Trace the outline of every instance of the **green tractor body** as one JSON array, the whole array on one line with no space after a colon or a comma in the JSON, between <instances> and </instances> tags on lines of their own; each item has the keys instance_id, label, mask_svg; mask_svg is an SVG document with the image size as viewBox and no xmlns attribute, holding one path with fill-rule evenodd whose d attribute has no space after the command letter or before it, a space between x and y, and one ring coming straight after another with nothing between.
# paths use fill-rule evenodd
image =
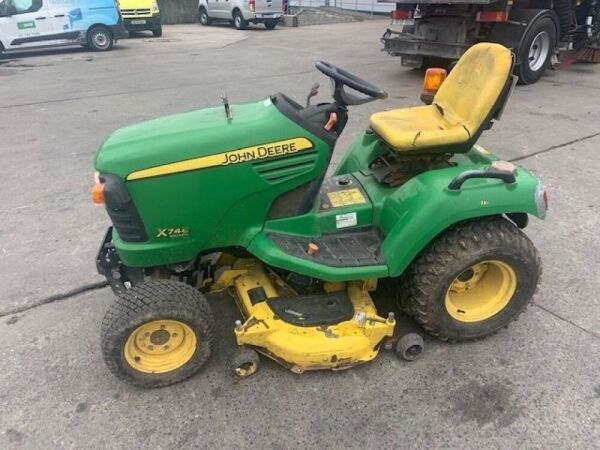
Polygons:
<instances>
[{"instance_id":1,"label":"green tractor body","mask_svg":"<svg viewBox=\"0 0 600 450\"><path fill-rule=\"evenodd\" d=\"M400 275L417 254L437 235L454 223L475 217L503 214L539 214L535 196L539 181L525 169L519 168L514 184L486 178L469 180L458 190L448 189L449 182L466 170L485 170L497 158L478 146L451 158L449 167L420 173L397 188L377 182L368 165L388 150L373 133L366 132L353 143L332 178L321 184L333 151L328 144L281 113L270 99L232 106L233 120L226 119L222 107L174 115L130 126L116 132L104 143L96 159L96 169L102 174L115 175L124 186L141 220L132 240L127 226L132 220L125 218L125 237L119 234L119 218L115 223L113 241L124 266L143 268L188 262L200 254L231 247L241 247L268 264L305 275L330 281L343 281ZM333 266L285 252L267 237L271 233L313 238L338 231L375 226L381 234L381 255L376 264L357 266ZM307 190L310 197L311 182L316 179L318 183L309 210L303 214L297 214ZM355 200L346 192L360 192ZM206 163L208 157L210 166L194 169ZM107 185L105 195L112 196Z\"/></svg>"}]
</instances>

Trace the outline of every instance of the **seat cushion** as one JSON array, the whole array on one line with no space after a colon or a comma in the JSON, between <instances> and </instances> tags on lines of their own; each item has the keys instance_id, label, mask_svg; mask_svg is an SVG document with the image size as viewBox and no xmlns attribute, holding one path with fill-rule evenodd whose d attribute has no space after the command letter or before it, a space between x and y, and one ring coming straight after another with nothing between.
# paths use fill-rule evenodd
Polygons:
<instances>
[{"instance_id":1,"label":"seat cushion","mask_svg":"<svg viewBox=\"0 0 600 450\"><path fill-rule=\"evenodd\" d=\"M458 144L465 142L470 138L469 134L462 125L449 122L445 119L435 105L396 109L373 114L370 119L370 125L374 132L395 150L400 151L405 151Z\"/></svg>"}]
</instances>

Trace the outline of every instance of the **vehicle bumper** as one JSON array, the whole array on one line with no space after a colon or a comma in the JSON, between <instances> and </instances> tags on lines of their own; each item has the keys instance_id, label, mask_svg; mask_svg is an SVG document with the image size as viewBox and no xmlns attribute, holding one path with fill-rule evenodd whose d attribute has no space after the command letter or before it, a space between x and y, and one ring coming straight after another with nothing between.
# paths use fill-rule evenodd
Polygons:
<instances>
[{"instance_id":1,"label":"vehicle bumper","mask_svg":"<svg viewBox=\"0 0 600 450\"><path fill-rule=\"evenodd\" d=\"M159 13L150 17L128 18L124 18L123 20L125 27L128 31L140 31L158 29L161 25L161 17Z\"/></svg>"},{"instance_id":2,"label":"vehicle bumper","mask_svg":"<svg viewBox=\"0 0 600 450\"><path fill-rule=\"evenodd\" d=\"M411 34L388 29L380 39L384 46L383 50L392 56L430 56L451 59L459 59L465 51L469 48L469 44L461 44L426 40L418 36Z\"/></svg>"},{"instance_id":3,"label":"vehicle bumper","mask_svg":"<svg viewBox=\"0 0 600 450\"><path fill-rule=\"evenodd\" d=\"M123 23L118 23L109 27L112 33L113 37L113 38L116 42L117 40L126 38L130 35L129 34Z\"/></svg>"},{"instance_id":4,"label":"vehicle bumper","mask_svg":"<svg viewBox=\"0 0 600 450\"><path fill-rule=\"evenodd\" d=\"M262 23L276 21L278 22L283 20L283 14L281 13L254 13L252 18L248 20L254 23Z\"/></svg>"},{"instance_id":5,"label":"vehicle bumper","mask_svg":"<svg viewBox=\"0 0 600 450\"><path fill-rule=\"evenodd\" d=\"M96 265L98 273L104 276L107 280L110 286L117 296L121 294L134 285L143 282L144 276L143 268L133 268L125 266L121 260L112 241L112 234L113 228L109 226L96 257Z\"/></svg>"}]
</instances>

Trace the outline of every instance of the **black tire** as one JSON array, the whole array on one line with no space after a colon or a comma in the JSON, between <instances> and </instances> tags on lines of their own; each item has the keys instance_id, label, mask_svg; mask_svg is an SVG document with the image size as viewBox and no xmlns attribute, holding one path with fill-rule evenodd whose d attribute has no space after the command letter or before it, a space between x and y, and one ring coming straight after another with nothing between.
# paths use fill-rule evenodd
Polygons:
<instances>
[{"instance_id":1,"label":"black tire","mask_svg":"<svg viewBox=\"0 0 600 450\"><path fill-rule=\"evenodd\" d=\"M237 351L232 360L231 364L233 372L238 378L246 378L254 374L258 369L260 359L258 353L251 348L243 347Z\"/></svg>"},{"instance_id":2,"label":"black tire","mask_svg":"<svg viewBox=\"0 0 600 450\"><path fill-rule=\"evenodd\" d=\"M248 23L243 17L240 11L236 9L233 13L233 23L235 28L239 30L244 30L248 27Z\"/></svg>"},{"instance_id":3,"label":"black tire","mask_svg":"<svg viewBox=\"0 0 600 450\"><path fill-rule=\"evenodd\" d=\"M111 31L106 27L97 25L90 28L87 34L87 44L89 48L95 51L107 51L112 49L114 42Z\"/></svg>"},{"instance_id":4,"label":"black tire","mask_svg":"<svg viewBox=\"0 0 600 450\"><path fill-rule=\"evenodd\" d=\"M101 333L101 348L106 365L115 376L128 383L145 388L154 388L170 385L191 377L206 363L210 356L214 337L214 320L207 300L199 291L188 285L180 282L167 280L150 280L127 290L123 296L118 297L108 310L102 322ZM139 327L161 320L183 324L194 333L187 338L193 339L194 344L183 364L176 368L160 373L152 373L133 367L125 355L129 337L134 338ZM166 341L158 343L152 340L153 334L147 339L157 346L162 345L177 337L175 334L169 334ZM140 362L141 357L135 356L135 362Z\"/></svg>"},{"instance_id":5,"label":"black tire","mask_svg":"<svg viewBox=\"0 0 600 450\"><path fill-rule=\"evenodd\" d=\"M421 357L424 349L424 345L423 338L419 334L415 333L407 333L398 340L396 344L395 349L397 356L406 361L415 361Z\"/></svg>"},{"instance_id":6,"label":"black tire","mask_svg":"<svg viewBox=\"0 0 600 450\"><path fill-rule=\"evenodd\" d=\"M459 223L447 230L430 243L414 261L401 278L398 294L401 306L432 335L444 340L460 341L481 338L494 333L516 319L526 307L535 293L541 274L541 263L538 252L526 235L512 223L502 217L493 216ZM496 268L491 264L503 264L512 270L515 291L506 290L506 304L483 320L466 321L457 319L450 314L446 297L451 285L460 280L461 276L478 264ZM454 315L465 314L463 310L453 310ZM486 271L479 280L484 280ZM477 308L479 304L475 303L473 307ZM476 296L480 291L473 291Z\"/></svg>"},{"instance_id":7,"label":"black tire","mask_svg":"<svg viewBox=\"0 0 600 450\"><path fill-rule=\"evenodd\" d=\"M153 36L156 37L161 37L162 35L162 25L159 25L158 27L152 30Z\"/></svg>"},{"instance_id":8,"label":"black tire","mask_svg":"<svg viewBox=\"0 0 600 450\"><path fill-rule=\"evenodd\" d=\"M267 30L271 30L275 29L277 25L277 21L268 21L264 23L264 24Z\"/></svg>"},{"instance_id":9,"label":"black tire","mask_svg":"<svg viewBox=\"0 0 600 450\"><path fill-rule=\"evenodd\" d=\"M199 11L199 20L200 22L203 26L207 26L211 25L212 21L210 17L209 17L205 8L200 6Z\"/></svg>"},{"instance_id":10,"label":"black tire","mask_svg":"<svg viewBox=\"0 0 600 450\"><path fill-rule=\"evenodd\" d=\"M516 75L519 77L519 84L532 84L539 80L551 63L551 59L555 49L557 40L556 31L556 27L553 20L549 17L542 17L534 22L523 38L522 45L519 50L518 63L515 68ZM545 45L540 44L539 38L535 39L542 33L546 34L548 41L548 49L545 51ZM544 54L539 57L529 55L536 52L536 48L541 48L540 52Z\"/></svg>"}]
</instances>

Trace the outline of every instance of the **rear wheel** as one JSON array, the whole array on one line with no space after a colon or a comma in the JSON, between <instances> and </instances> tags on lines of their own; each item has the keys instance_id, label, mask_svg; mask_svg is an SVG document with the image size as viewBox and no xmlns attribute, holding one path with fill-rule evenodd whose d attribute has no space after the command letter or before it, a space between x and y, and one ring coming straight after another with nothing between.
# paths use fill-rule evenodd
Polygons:
<instances>
[{"instance_id":1,"label":"rear wheel","mask_svg":"<svg viewBox=\"0 0 600 450\"><path fill-rule=\"evenodd\" d=\"M264 24L267 30L272 30L276 28L277 22L278 21L268 21L264 23Z\"/></svg>"},{"instance_id":2,"label":"rear wheel","mask_svg":"<svg viewBox=\"0 0 600 450\"><path fill-rule=\"evenodd\" d=\"M87 41L88 47L95 51L107 51L113 48L113 38L111 33L109 29L103 26L93 26L88 32L87 37Z\"/></svg>"},{"instance_id":3,"label":"rear wheel","mask_svg":"<svg viewBox=\"0 0 600 450\"><path fill-rule=\"evenodd\" d=\"M553 20L548 17L543 17L534 22L523 38L523 43L519 51L519 63L516 69L520 84L531 84L537 81L551 64L551 59L557 42L556 29Z\"/></svg>"},{"instance_id":4,"label":"rear wheel","mask_svg":"<svg viewBox=\"0 0 600 450\"><path fill-rule=\"evenodd\" d=\"M166 280L151 280L129 289L111 305L102 322L101 341L103 356L109 370L121 380L142 387L151 388L164 386L176 383L193 375L204 365L210 356L213 339L214 327L213 318L207 301L199 291L184 283Z\"/></svg>"},{"instance_id":5,"label":"rear wheel","mask_svg":"<svg viewBox=\"0 0 600 450\"><path fill-rule=\"evenodd\" d=\"M460 223L445 232L433 241L416 259L401 279L399 297L408 312L431 334L445 340L466 340L484 337L506 326L524 310L535 292L541 272L540 258L531 241L514 225L501 217L491 217Z\"/></svg>"},{"instance_id":6,"label":"rear wheel","mask_svg":"<svg viewBox=\"0 0 600 450\"><path fill-rule=\"evenodd\" d=\"M207 26L211 25L212 21L208 15L206 10L204 7L200 7L199 12L199 18L200 22L203 26Z\"/></svg>"},{"instance_id":7,"label":"rear wheel","mask_svg":"<svg viewBox=\"0 0 600 450\"><path fill-rule=\"evenodd\" d=\"M233 14L233 21L235 28L239 30L243 30L247 28L248 24L248 23L243 17L240 11L236 10Z\"/></svg>"}]
</instances>

